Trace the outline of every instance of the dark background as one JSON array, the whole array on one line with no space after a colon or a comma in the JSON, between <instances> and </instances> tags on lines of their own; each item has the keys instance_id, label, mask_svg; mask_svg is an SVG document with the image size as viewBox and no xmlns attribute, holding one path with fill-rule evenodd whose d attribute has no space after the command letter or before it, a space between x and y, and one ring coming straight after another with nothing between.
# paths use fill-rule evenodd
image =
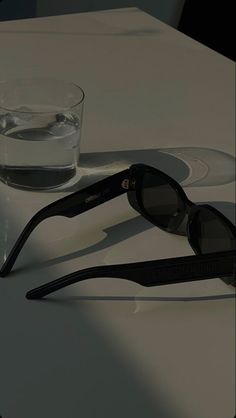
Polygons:
<instances>
[{"instance_id":1,"label":"dark background","mask_svg":"<svg viewBox=\"0 0 236 418\"><path fill-rule=\"evenodd\" d=\"M0 21L3 20L12 20L26 18L35 17L36 15L36 7L37 5L36 0L0 0Z\"/></svg>"},{"instance_id":2,"label":"dark background","mask_svg":"<svg viewBox=\"0 0 236 418\"><path fill-rule=\"evenodd\" d=\"M235 61L236 55L236 45L235 41L236 37L236 27L235 23L236 11L236 4L235 0L214 1L210 0L186 0L185 3L179 24L178 29L193 38L213 49Z\"/></svg>"},{"instance_id":3,"label":"dark background","mask_svg":"<svg viewBox=\"0 0 236 418\"><path fill-rule=\"evenodd\" d=\"M133 7L137 7L166 22L172 25L177 26L185 0L0 0L0 20L22 18L70 13L86 12L90 11L110 9L114 8Z\"/></svg>"}]
</instances>

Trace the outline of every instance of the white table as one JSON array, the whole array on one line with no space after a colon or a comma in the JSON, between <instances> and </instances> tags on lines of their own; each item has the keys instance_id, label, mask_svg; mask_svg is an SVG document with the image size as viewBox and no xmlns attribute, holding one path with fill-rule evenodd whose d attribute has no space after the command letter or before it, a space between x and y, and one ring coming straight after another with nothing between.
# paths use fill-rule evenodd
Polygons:
<instances>
[{"instance_id":1,"label":"white table","mask_svg":"<svg viewBox=\"0 0 236 418\"><path fill-rule=\"evenodd\" d=\"M228 294L228 287L217 279L185 288L170 288L168 296L180 296L179 301L162 301L157 298L166 294L160 288L144 289L127 281L95 279L64 289L43 302L27 301L24 296L27 290L72 271L95 265L128 262L193 254L186 239L164 233L140 218L128 205L126 197L122 196L74 219L56 218L44 222L34 232L20 255L12 275L0 280L0 414L5 418L93 418L131 418L232 418L234 414L235 388L234 299L183 302L181 296L189 294ZM0 80L18 77L48 76L76 81L84 88L86 95L81 161L83 177L79 187L125 167L134 161L143 161L161 167L185 185L188 196L194 201L211 202L231 217L235 207L234 184L235 175L234 90L234 66L232 62L137 9L132 8L101 12L61 16L0 23L1 60ZM37 193L23 192L0 184L0 249L1 263L27 220L41 207L61 196L66 192Z\"/></svg>"}]
</instances>

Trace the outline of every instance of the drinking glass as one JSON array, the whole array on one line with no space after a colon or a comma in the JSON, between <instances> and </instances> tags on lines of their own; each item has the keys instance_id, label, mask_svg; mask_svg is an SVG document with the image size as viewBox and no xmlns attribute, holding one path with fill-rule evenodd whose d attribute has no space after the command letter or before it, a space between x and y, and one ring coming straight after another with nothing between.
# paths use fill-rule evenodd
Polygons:
<instances>
[{"instance_id":1,"label":"drinking glass","mask_svg":"<svg viewBox=\"0 0 236 418\"><path fill-rule=\"evenodd\" d=\"M82 88L71 82L41 78L22 79L0 82L0 180L10 186L31 190L50 189L75 182L79 177L78 165L79 161L83 107L85 95Z\"/></svg>"}]
</instances>

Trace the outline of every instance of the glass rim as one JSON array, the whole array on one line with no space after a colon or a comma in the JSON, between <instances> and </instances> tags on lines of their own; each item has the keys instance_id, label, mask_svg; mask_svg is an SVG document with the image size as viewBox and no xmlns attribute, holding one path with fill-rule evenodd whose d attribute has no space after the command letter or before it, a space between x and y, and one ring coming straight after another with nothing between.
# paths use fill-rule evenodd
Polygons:
<instances>
[{"instance_id":1,"label":"glass rim","mask_svg":"<svg viewBox=\"0 0 236 418\"><path fill-rule=\"evenodd\" d=\"M0 79L0 86L8 83L20 81L20 82L35 81L49 81L63 83L76 87L76 89L80 90L82 97L74 104L70 106L66 106L62 109L65 110L70 110L79 105L83 103L85 96L84 90L77 84L71 81L47 77L37 77L33 78L18 78L7 80L1 81ZM57 110L53 111L28 111L18 110L13 108L7 107L5 107L0 104L0 110L11 111L18 114L55 114Z\"/></svg>"}]
</instances>

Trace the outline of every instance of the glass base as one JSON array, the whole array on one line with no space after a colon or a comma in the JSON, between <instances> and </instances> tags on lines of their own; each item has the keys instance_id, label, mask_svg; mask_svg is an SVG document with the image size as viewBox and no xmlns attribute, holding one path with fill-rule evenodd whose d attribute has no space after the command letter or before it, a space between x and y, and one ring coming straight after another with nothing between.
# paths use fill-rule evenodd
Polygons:
<instances>
[{"instance_id":1,"label":"glass base","mask_svg":"<svg viewBox=\"0 0 236 418\"><path fill-rule=\"evenodd\" d=\"M61 188L70 187L76 183L80 179L81 175L79 170L74 166L50 167L23 167L5 166L0 169L0 180L8 186L19 189L23 190L36 191L49 190Z\"/></svg>"}]
</instances>

